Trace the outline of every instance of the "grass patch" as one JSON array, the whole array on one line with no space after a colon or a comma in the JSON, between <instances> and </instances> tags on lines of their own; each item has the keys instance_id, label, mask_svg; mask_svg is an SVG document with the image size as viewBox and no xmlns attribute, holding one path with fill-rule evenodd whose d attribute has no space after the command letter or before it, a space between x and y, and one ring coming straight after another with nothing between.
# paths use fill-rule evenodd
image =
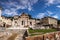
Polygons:
<instances>
[{"instance_id":1,"label":"grass patch","mask_svg":"<svg viewBox=\"0 0 60 40\"><path fill-rule=\"evenodd\" d=\"M36 35L40 34L38 35L47 33L52 32L56 32L58 30L54 29L38 29L32 30L34 29L28 29L28 30L31 35ZM36 33L37 34L35 34L35 33Z\"/></svg>"}]
</instances>

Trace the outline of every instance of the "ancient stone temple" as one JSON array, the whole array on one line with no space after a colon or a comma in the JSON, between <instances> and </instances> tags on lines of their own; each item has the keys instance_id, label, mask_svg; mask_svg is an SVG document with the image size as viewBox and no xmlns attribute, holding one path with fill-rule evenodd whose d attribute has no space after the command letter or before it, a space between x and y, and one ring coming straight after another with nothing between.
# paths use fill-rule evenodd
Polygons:
<instances>
[{"instance_id":1,"label":"ancient stone temple","mask_svg":"<svg viewBox=\"0 0 60 40\"><path fill-rule=\"evenodd\" d=\"M0 24L1 22L0 26L9 27L16 27L14 26L19 27L35 27L33 26L41 20L36 19L31 17L32 16L27 13L23 13L25 12L21 13L22 14L18 16L18 15L13 16L15 17L7 17L1 16L2 12L1 8L0 10L0 22L1 20Z\"/></svg>"},{"instance_id":2,"label":"ancient stone temple","mask_svg":"<svg viewBox=\"0 0 60 40\"><path fill-rule=\"evenodd\" d=\"M34 27L35 24L41 20L37 20L30 17L32 16L26 13L23 13L19 16L14 16L13 22L14 24L12 25L23 27Z\"/></svg>"},{"instance_id":3,"label":"ancient stone temple","mask_svg":"<svg viewBox=\"0 0 60 40\"><path fill-rule=\"evenodd\" d=\"M31 15L27 14L29 13L22 12L21 15L16 15L12 17L7 17L1 16L2 12L2 9L0 7L0 26L3 27L7 27L5 28L12 27L18 27L23 28L23 27L27 28L25 27L30 28L36 28L36 26L38 30L38 25L40 29L44 29L44 27L49 28L53 27L56 28L57 28L57 24L58 26L57 21L59 21L55 18L51 17L45 17L40 19L32 18ZM50 27L45 27L48 26Z\"/></svg>"}]
</instances>

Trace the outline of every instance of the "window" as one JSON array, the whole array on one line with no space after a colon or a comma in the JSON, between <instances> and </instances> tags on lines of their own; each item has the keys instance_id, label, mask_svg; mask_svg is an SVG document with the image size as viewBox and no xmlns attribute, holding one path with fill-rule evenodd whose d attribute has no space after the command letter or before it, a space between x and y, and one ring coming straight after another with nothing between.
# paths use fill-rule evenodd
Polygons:
<instances>
[{"instance_id":1,"label":"window","mask_svg":"<svg viewBox=\"0 0 60 40\"><path fill-rule=\"evenodd\" d=\"M14 22L17 23L17 21Z\"/></svg>"},{"instance_id":2,"label":"window","mask_svg":"<svg viewBox=\"0 0 60 40\"><path fill-rule=\"evenodd\" d=\"M32 22L30 22L30 25L32 25Z\"/></svg>"},{"instance_id":3,"label":"window","mask_svg":"<svg viewBox=\"0 0 60 40\"><path fill-rule=\"evenodd\" d=\"M22 24L23 26L23 22L22 20Z\"/></svg>"},{"instance_id":4,"label":"window","mask_svg":"<svg viewBox=\"0 0 60 40\"><path fill-rule=\"evenodd\" d=\"M22 21L22 25L25 25L25 23L26 22Z\"/></svg>"}]
</instances>

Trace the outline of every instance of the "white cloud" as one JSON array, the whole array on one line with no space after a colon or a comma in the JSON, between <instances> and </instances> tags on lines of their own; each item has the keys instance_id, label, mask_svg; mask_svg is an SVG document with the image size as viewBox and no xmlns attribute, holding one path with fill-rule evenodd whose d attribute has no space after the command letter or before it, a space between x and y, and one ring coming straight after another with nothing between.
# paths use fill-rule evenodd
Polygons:
<instances>
[{"instance_id":1,"label":"white cloud","mask_svg":"<svg viewBox=\"0 0 60 40\"><path fill-rule=\"evenodd\" d=\"M36 18L40 18L40 19L44 17L45 17L47 13L39 13L36 17ZM58 15L56 14L52 16L53 17L58 19ZM51 18L51 14L50 16ZM50 15L47 15L48 16Z\"/></svg>"},{"instance_id":2,"label":"white cloud","mask_svg":"<svg viewBox=\"0 0 60 40\"><path fill-rule=\"evenodd\" d=\"M46 12L42 13L37 13L39 14L35 17L38 18L42 18L46 16L50 16L51 18L51 16L55 18L58 18L58 15L48 10ZM54 14L54 15L53 16L53 14Z\"/></svg>"},{"instance_id":3,"label":"white cloud","mask_svg":"<svg viewBox=\"0 0 60 40\"><path fill-rule=\"evenodd\" d=\"M36 18L40 18L40 19L44 17L45 17L45 13L39 13L36 17Z\"/></svg>"},{"instance_id":4,"label":"white cloud","mask_svg":"<svg viewBox=\"0 0 60 40\"><path fill-rule=\"evenodd\" d=\"M48 16L51 16L53 14L55 13L51 13L53 12L47 10Z\"/></svg>"},{"instance_id":5,"label":"white cloud","mask_svg":"<svg viewBox=\"0 0 60 40\"><path fill-rule=\"evenodd\" d=\"M51 17L58 18L58 15L52 12L50 11L46 11L48 12L48 16L50 16L53 15L53 16ZM54 14L56 15L54 15L52 14Z\"/></svg>"},{"instance_id":6,"label":"white cloud","mask_svg":"<svg viewBox=\"0 0 60 40\"><path fill-rule=\"evenodd\" d=\"M55 15L51 17L58 18L58 15Z\"/></svg>"},{"instance_id":7,"label":"white cloud","mask_svg":"<svg viewBox=\"0 0 60 40\"><path fill-rule=\"evenodd\" d=\"M28 10L31 11L32 9L33 8L29 7Z\"/></svg>"},{"instance_id":8,"label":"white cloud","mask_svg":"<svg viewBox=\"0 0 60 40\"><path fill-rule=\"evenodd\" d=\"M59 4L60 2L60 0L46 0L47 3L45 4L49 6L52 4Z\"/></svg>"},{"instance_id":9,"label":"white cloud","mask_svg":"<svg viewBox=\"0 0 60 40\"><path fill-rule=\"evenodd\" d=\"M35 17L38 18L42 18L46 16L51 16L53 13L52 12L47 10L46 12L42 13L37 13L39 14Z\"/></svg>"},{"instance_id":10,"label":"white cloud","mask_svg":"<svg viewBox=\"0 0 60 40\"><path fill-rule=\"evenodd\" d=\"M16 0L20 2L19 3L15 1L12 2L11 0L8 2L4 3L4 5L9 5L7 6L11 8L12 6L17 8L18 9L26 9L31 10L32 9L32 5L38 2L38 0Z\"/></svg>"},{"instance_id":11,"label":"white cloud","mask_svg":"<svg viewBox=\"0 0 60 40\"><path fill-rule=\"evenodd\" d=\"M56 7L60 8L60 5L56 6Z\"/></svg>"},{"instance_id":12,"label":"white cloud","mask_svg":"<svg viewBox=\"0 0 60 40\"><path fill-rule=\"evenodd\" d=\"M8 1L2 2L0 2L3 6L4 4L3 8L5 8L4 13L5 11L5 14L11 15L11 14L15 15L17 10L20 9L28 9L30 11L34 10L32 9L33 7L31 6L38 2L38 0L10 0L7 2ZM17 3L17 1L18 1L18 2Z\"/></svg>"},{"instance_id":13,"label":"white cloud","mask_svg":"<svg viewBox=\"0 0 60 40\"><path fill-rule=\"evenodd\" d=\"M16 11L11 11L15 9L8 10L10 9L5 9L5 11L3 11L3 13L9 15L7 16L11 16L18 15Z\"/></svg>"},{"instance_id":14,"label":"white cloud","mask_svg":"<svg viewBox=\"0 0 60 40\"><path fill-rule=\"evenodd\" d=\"M47 1L49 4L53 4L54 2L54 0L47 0Z\"/></svg>"},{"instance_id":15,"label":"white cloud","mask_svg":"<svg viewBox=\"0 0 60 40\"><path fill-rule=\"evenodd\" d=\"M46 5L51 6L49 5L54 4L54 0L45 0L47 1Z\"/></svg>"}]
</instances>

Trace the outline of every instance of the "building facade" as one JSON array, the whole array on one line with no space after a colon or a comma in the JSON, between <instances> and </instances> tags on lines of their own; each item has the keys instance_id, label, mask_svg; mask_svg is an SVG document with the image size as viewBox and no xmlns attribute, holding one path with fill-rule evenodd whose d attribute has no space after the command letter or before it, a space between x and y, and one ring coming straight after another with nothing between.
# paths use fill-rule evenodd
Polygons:
<instances>
[{"instance_id":1,"label":"building facade","mask_svg":"<svg viewBox=\"0 0 60 40\"><path fill-rule=\"evenodd\" d=\"M23 12L20 16L16 15L12 18L8 18L8 17L1 16L2 12L1 8L0 11L0 26L11 27L35 27L33 26L41 20L36 19L31 17L32 16L28 14Z\"/></svg>"},{"instance_id":2,"label":"building facade","mask_svg":"<svg viewBox=\"0 0 60 40\"><path fill-rule=\"evenodd\" d=\"M47 17L42 18L40 23L46 26L54 27L57 28L58 24L58 20L56 18L50 17L49 16Z\"/></svg>"},{"instance_id":3,"label":"building facade","mask_svg":"<svg viewBox=\"0 0 60 40\"><path fill-rule=\"evenodd\" d=\"M0 8L0 26L3 26L3 27L20 27L23 28L23 27L30 27L33 28L33 27L37 27L38 28L37 26L39 26L40 28L46 27L45 26L49 26L50 27L50 26L53 26L54 27L57 28L57 26L58 24L57 24L57 19L51 17L45 17L41 19L32 18L31 15L28 14L28 13L24 13L24 12L19 17L18 15L15 15L14 17L8 18L3 16L1 16L2 13L2 9ZM44 26L41 26L41 25L44 25ZM36 26L36 25L38 25ZM40 27L41 26L41 27Z\"/></svg>"},{"instance_id":4,"label":"building facade","mask_svg":"<svg viewBox=\"0 0 60 40\"><path fill-rule=\"evenodd\" d=\"M13 26L17 26L20 27L18 26L23 27L34 27L35 24L40 21L40 20L32 18L31 19L31 15L24 13L23 13L19 16L14 16L13 20L13 24L12 22Z\"/></svg>"}]
</instances>

